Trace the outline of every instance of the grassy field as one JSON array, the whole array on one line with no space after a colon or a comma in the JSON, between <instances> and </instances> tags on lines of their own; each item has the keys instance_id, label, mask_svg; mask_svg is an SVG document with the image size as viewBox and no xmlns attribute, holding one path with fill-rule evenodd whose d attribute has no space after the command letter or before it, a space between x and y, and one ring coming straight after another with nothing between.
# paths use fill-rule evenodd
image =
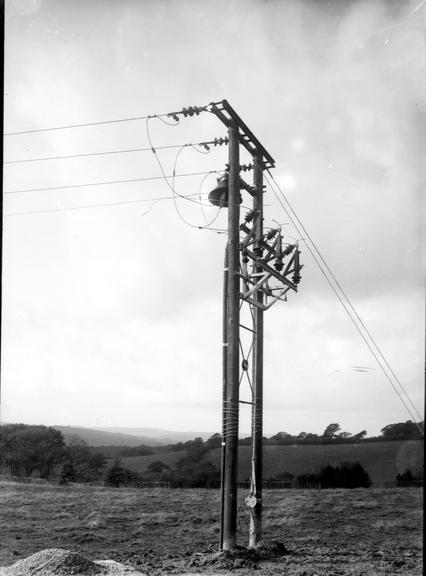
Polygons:
<instances>
[{"instance_id":1,"label":"grassy field","mask_svg":"<svg viewBox=\"0 0 426 576\"><path fill-rule=\"evenodd\" d=\"M219 494L218 490L115 489L73 485L68 487L2 482L0 486L0 565L8 565L39 550L53 547L70 549L93 559L112 559L130 564L148 575L189 572L218 571L211 566L200 567L197 553L217 550L219 535ZM291 553L278 559L260 562L257 574L298 576L422 575L422 490L413 488L394 489L316 490L273 490L264 492L264 536L266 541L279 540ZM248 536L248 515L243 503L247 491L240 490L239 544L246 545ZM243 566L235 573L241 575L252 574L255 566Z\"/></svg>"},{"instance_id":2,"label":"grassy field","mask_svg":"<svg viewBox=\"0 0 426 576\"><path fill-rule=\"evenodd\" d=\"M396 441L394 442L381 442L339 445L278 446L264 446L264 478L271 478L280 472L289 472L295 475L315 471L328 464L333 465L347 461L358 461L368 473L373 483L378 484L389 482L394 482L397 473L403 473L408 467L414 475L423 469L423 441ZM184 453L178 452L163 453L146 456L122 458L122 462L127 467L138 472L143 473L152 461L159 460L172 467L178 459L183 457ZM249 477L250 469L250 446L239 446L239 479L244 480ZM220 469L220 448L209 452L204 456Z\"/></svg>"}]
</instances>

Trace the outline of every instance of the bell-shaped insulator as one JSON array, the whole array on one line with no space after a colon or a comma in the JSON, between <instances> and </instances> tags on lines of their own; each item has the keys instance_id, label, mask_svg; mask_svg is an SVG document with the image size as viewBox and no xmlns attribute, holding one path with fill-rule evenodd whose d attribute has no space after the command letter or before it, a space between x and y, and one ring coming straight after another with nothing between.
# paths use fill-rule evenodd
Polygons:
<instances>
[{"instance_id":1,"label":"bell-shaped insulator","mask_svg":"<svg viewBox=\"0 0 426 576\"><path fill-rule=\"evenodd\" d=\"M216 187L209 193L208 199L210 203L216 206L221 207L228 207L229 194L228 181L228 174L226 173L218 179ZM243 198L239 194L239 203L241 203Z\"/></svg>"},{"instance_id":2,"label":"bell-shaped insulator","mask_svg":"<svg viewBox=\"0 0 426 576\"><path fill-rule=\"evenodd\" d=\"M225 174L217 180L217 184L215 188L209 193L208 199L210 203L216 206L223 207L228 207L228 174Z\"/></svg>"}]
</instances>

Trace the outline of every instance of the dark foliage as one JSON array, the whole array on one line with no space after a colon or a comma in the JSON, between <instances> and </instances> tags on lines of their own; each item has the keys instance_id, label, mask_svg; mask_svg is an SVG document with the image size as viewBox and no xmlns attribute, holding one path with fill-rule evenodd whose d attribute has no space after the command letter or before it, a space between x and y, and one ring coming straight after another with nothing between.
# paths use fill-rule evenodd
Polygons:
<instances>
[{"instance_id":1,"label":"dark foliage","mask_svg":"<svg viewBox=\"0 0 426 576\"><path fill-rule=\"evenodd\" d=\"M185 459L182 459L177 462L175 467L166 477L172 488L218 488L220 485L220 471L210 462L206 461L196 462Z\"/></svg>"},{"instance_id":2,"label":"dark foliage","mask_svg":"<svg viewBox=\"0 0 426 576\"><path fill-rule=\"evenodd\" d=\"M95 452L78 436L71 437L68 446L66 446L61 432L53 428L42 426L19 425L5 425L0 427L0 465L14 476L28 477L37 474L43 479L57 480L61 483L74 482L85 482L97 480L101 477L105 463L105 459L102 455Z\"/></svg>"},{"instance_id":3,"label":"dark foliage","mask_svg":"<svg viewBox=\"0 0 426 576\"><path fill-rule=\"evenodd\" d=\"M355 435L351 435L350 433L341 431L340 425L337 423L332 423L327 426L322 435L318 435L313 433L308 433L304 431L296 435L292 435L286 432L279 432L268 439L264 439L264 445L305 445L340 444L358 443L364 440L367 433L365 429ZM252 439L248 438L238 443L243 444L250 444Z\"/></svg>"},{"instance_id":4,"label":"dark foliage","mask_svg":"<svg viewBox=\"0 0 426 576\"><path fill-rule=\"evenodd\" d=\"M0 426L0 465L15 476L30 476L37 472L42 479L51 479L64 459L65 455L65 445L61 432L47 426L33 426L22 424L10 424Z\"/></svg>"},{"instance_id":5,"label":"dark foliage","mask_svg":"<svg viewBox=\"0 0 426 576\"><path fill-rule=\"evenodd\" d=\"M321 488L319 474L313 473L305 473L303 474L297 475L296 480L296 486L300 488Z\"/></svg>"},{"instance_id":6,"label":"dark foliage","mask_svg":"<svg viewBox=\"0 0 426 576\"><path fill-rule=\"evenodd\" d=\"M330 423L326 428L323 433L322 437L325 439L334 439L337 437L337 433L339 432L341 428L339 424L337 423Z\"/></svg>"},{"instance_id":7,"label":"dark foliage","mask_svg":"<svg viewBox=\"0 0 426 576\"><path fill-rule=\"evenodd\" d=\"M58 481L61 485L67 484L76 481L77 475L73 464L71 460L67 459L60 468L59 472Z\"/></svg>"},{"instance_id":8,"label":"dark foliage","mask_svg":"<svg viewBox=\"0 0 426 576\"><path fill-rule=\"evenodd\" d=\"M66 457L66 461L70 463L74 471L74 481L79 482L89 482L99 480L102 476L106 463L105 457L100 453L95 452L91 448L84 444L73 444L65 448Z\"/></svg>"},{"instance_id":9,"label":"dark foliage","mask_svg":"<svg viewBox=\"0 0 426 576\"><path fill-rule=\"evenodd\" d=\"M218 433L217 433L213 435L206 441L206 447L209 451L211 449L220 448L221 447L222 439L222 435Z\"/></svg>"},{"instance_id":10,"label":"dark foliage","mask_svg":"<svg viewBox=\"0 0 426 576\"><path fill-rule=\"evenodd\" d=\"M154 474L161 474L170 467L161 461L153 461L148 467L148 471L153 473Z\"/></svg>"},{"instance_id":11,"label":"dark foliage","mask_svg":"<svg viewBox=\"0 0 426 576\"><path fill-rule=\"evenodd\" d=\"M272 478L265 479L264 482L272 488L275 486L282 488L293 488L295 481L295 475L285 471L281 471L283 472L279 472Z\"/></svg>"},{"instance_id":12,"label":"dark foliage","mask_svg":"<svg viewBox=\"0 0 426 576\"><path fill-rule=\"evenodd\" d=\"M371 481L369 476L360 463L356 462L354 463L345 463L339 466L327 466L321 469L319 476L319 481L322 488L352 488L363 487L367 488L371 486Z\"/></svg>"},{"instance_id":13,"label":"dark foliage","mask_svg":"<svg viewBox=\"0 0 426 576\"><path fill-rule=\"evenodd\" d=\"M215 434L205 442L201 438L197 438L184 444L185 448L185 456L177 461L173 469L161 472L159 480L168 482L171 487L176 488L199 488L203 487L208 488L216 488L220 486L220 471L210 462L203 460L204 454L210 449L221 445L222 438L220 434Z\"/></svg>"},{"instance_id":14,"label":"dark foliage","mask_svg":"<svg viewBox=\"0 0 426 576\"><path fill-rule=\"evenodd\" d=\"M414 440L422 439L423 436L420 430L424 431L424 422L422 421L417 424L409 420L403 423L390 424L386 426L381 430L383 440Z\"/></svg>"},{"instance_id":15,"label":"dark foliage","mask_svg":"<svg viewBox=\"0 0 426 576\"><path fill-rule=\"evenodd\" d=\"M398 487L402 487L423 486L423 474L420 476L414 476L411 470L407 469L401 474L397 473L396 479L396 483Z\"/></svg>"},{"instance_id":16,"label":"dark foliage","mask_svg":"<svg viewBox=\"0 0 426 576\"><path fill-rule=\"evenodd\" d=\"M137 473L133 471L122 466L119 460L116 460L106 471L104 477L104 481L107 486L120 488L119 487L123 486L134 486L138 484L141 480L141 476Z\"/></svg>"},{"instance_id":17,"label":"dark foliage","mask_svg":"<svg viewBox=\"0 0 426 576\"><path fill-rule=\"evenodd\" d=\"M90 448L95 452L101 454L106 458L109 459L132 456L142 456L154 454L158 449L153 449L151 446L141 445L136 447L120 446L99 446Z\"/></svg>"},{"instance_id":18,"label":"dark foliage","mask_svg":"<svg viewBox=\"0 0 426 576\"><path fill-rule=\"evenodd\" d=\"M296 485L300 488L311 488L315 487L324 489L329 488L354 488L363 487L367 488L371 486L371 481L368 474L358 462L354 463L346 463L336 466L329 465L321 469L319 473L307 473L296 476Z\"/></svg>"}]
</instances>

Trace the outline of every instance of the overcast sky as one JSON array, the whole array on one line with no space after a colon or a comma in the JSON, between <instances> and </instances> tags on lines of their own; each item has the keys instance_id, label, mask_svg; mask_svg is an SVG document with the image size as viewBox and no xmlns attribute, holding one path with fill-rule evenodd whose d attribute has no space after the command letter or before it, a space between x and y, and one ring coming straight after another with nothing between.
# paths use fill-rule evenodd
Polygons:
<instances>
[{"instance_id":1,"label":"overcast sky","mask_svg":"<svg viewBox=\"0 0 426 576\"><path fill-rule=\"evenodd\" d=\"M9 0L6 5L5 133L165 113L226 98L276 160L273 173L419 411L423 414L424 322L422 259L422 128L424 109L424 0L405 1L141 0ZM221 424L221 337L224 234L195 228L216 216L216 209L184 201L143 202L53 211L71 207L170 197L171 191L164 180L9 194L18 190L105 181L162 176L151 151L5 165L2 354L2 421L95 426L159 427L176 430L219 431ZM353 434L365 428L369 435L377 434L384 425L411 417L380 370L302 242L303 276L298 292L265 313L265 433L309 431L319 433L332 421ZM145 120L5 136L5 161L149 147ZM225 135L225 128L214 116L206 113L172 127L151 119L148 126L154 147L201 141ZM189 147L178 156L177 173L223 170L228 157L226 147L204 155ZM268 186L265 196L265 226L280 221L287 239L300 238ZM205 196L217 179L212 175L176 179L177 193ZM177 149L157 152L167 174L172 174ZM241 407L241 430L249 431L249 411ZM213 225L220 229L227 225L224 209ZM242 386L241 397L247 400L249 391ZM370 368L365 372L354 370L357 365Z\"/></svg>"}]
</instances>

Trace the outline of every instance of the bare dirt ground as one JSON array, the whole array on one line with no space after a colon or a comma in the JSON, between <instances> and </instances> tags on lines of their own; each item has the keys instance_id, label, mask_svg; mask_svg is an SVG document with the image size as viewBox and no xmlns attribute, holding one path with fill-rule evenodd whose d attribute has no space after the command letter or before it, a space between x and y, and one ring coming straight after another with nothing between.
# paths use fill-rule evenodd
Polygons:
<instances>
[{"instance_id":1,"label":"bare dirt ground","mask_svg":"<svg viewBox=\"0 0 426 576\"><path fill-rule=\"evenodd\" d=\"M231 570L242 576L253 574L300 576L325 576L422 575L422 490L415 488L336 490L273 490L264 492L264 540L273 546L263 555L217 555L219 535L219 492L215 490L113 489L85 486L64 487L3 482L0 487L0 566L8 566L43 549L60 548L79 553L91 560L116 560L148 575L195 573L227 574ZM243 503L245 491L240 489L239 545L246 546L248 535L248 514ZM273 544L273 540L283 544L286 550Z\"/></svg>"}]
</instances>

